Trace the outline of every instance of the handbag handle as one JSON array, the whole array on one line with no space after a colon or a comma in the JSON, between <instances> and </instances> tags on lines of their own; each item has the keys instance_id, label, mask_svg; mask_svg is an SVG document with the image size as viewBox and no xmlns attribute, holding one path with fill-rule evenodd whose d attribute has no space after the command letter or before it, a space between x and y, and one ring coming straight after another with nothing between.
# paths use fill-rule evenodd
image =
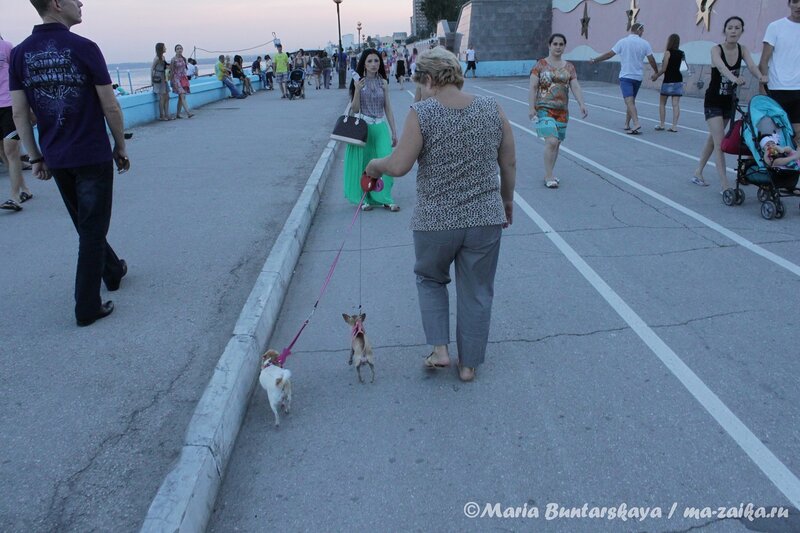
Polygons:
<instances>
[{"instance_id":1,"label":"handbag handle","mask_svg":"<svg viewBox=\"0 0 800 533\"><path fill-rule=\"evenodd\" d=\"M349 117L351 116L357 119L356 122L357 124L359 120L363 120L363 117L361 113L358 113L352 114L352 102L353 101L349 102L345 109L344 114L345 117Z\"/></svg>"}]
</instances>

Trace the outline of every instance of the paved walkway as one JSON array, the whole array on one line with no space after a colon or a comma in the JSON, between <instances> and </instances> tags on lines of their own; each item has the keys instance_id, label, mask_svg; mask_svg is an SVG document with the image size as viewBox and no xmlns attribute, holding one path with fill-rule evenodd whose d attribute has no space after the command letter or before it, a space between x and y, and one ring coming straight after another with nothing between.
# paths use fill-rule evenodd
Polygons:
<instances>
[{"instance_id":1,"label":"paved walkway","mask_svg":"<svg viewBox=\"0 0 800 533\"><path fill-rule=\"evenodd\" d=\"M622 132L624 108L616 87L586 84L589 120L572 120L557 168L561 189L545 190L541 177L542 144L529 133L526 80L468 80L466 90L496 96L514 123L518 160L518 198L514 225L504 233L488 359L474 384L461 384L454 370L430 374L421 368L428 350L421 332L414 285L412 237L407 227L414 201L414 174L396 181L395 198L404 210L365 212L348 242L327 294L287 364L293 373L294 409L277 431L263 391L256 389L214 512L209 531L483 531L491 529L551 531L677 531L700 527L705 531L791 531L800 529L796 512L789 520L683 518L686 507L791 506L800 505L800 443L796 421L800 417L795 316L800 275L800 216L796 199L788 203L784 220L763 221L752 186L744 205L733 208L722 205L712 166L705 173L712 187L702 188L688 183L705 133L701 101L685 98L681 133L654 132L657 94L644 90L640 97L644 135L635 137ZM279 349L289 342L312 306L354 210L342 197L340 178L329 180L270 345ZM348 364L349 332L340 315L354 311L360 302L367 313L366 327L377 358L375 383L360 385ZM548 504L564 507L648 507L647 519L547 519ZM536 510L539 519L471 519L464 514L469 502ZM412 96L393 88L393 104L401 124Z\"/></svg>"},{"instance_id":2,"label":"paved walkway","mask_svg":"<svg viewBox=\"0 0 800 533\"><path fill-rule=\"evenodd\" d=\"M35 197L18 213L0 212L0 248L4 249L0 274L0 367L0 487L0 531L138 531L150 503L177 454L191 416L275 238L327 142L330 128L346 103L345 91L310 91L305 101L281 101L279 91L259 93L243 101L226 100L198 109L194 118L134 128L129 147L133 170L116 178L114 208L109 240L131 268L119 292L107 295L117 304L113 315L84 330L74 325L72 292L78 240L54 183L28 179ZM7 195L8 177L0 169L0 189Z\"/></svg>"},{"instance_id":3,"label":"paved walkway","mask_svg":"<svg viewBox=\"0 0 800 533\"><path fill-rule=\"evenodd\" d=\"M528 131L526 80L468 80L466 90L496 96L514 123L518 158L516 223L505 232L488 358L475 383L463 385L452 370L430 375L420 368L427 351L418 318L409 219L414 201L414 174L396 181L395 200L404 208L398 213L379 210L363 214L317 313L287 362L294 379L294 410L276 431L263 391L254 394L209 525L213 532L283 530L400 530L675 531L701 527L706 531L798 531L797 510L789 520L684 518L685 507L800 506L800 445L796 307L800 264L800 213L793 199L783 220L763 221L752 187L742 207L724 207L715 186L701 188L688 183L705 131L700 100L685 98L681 133L653 132L657 94L644 90L640 97L645 134L637 138L622 133L623 106L615 86L585 84L590 119L572 119L557 168L562 188L548 191L541 183L541 144ZM71 292L76 240L53 184L37 184L24 213L0 218L2 248L16 251L1 268L2 405L0 523L1 530L136 530L179 450L190 416L274 239L326 142L330 125L346 102L342 91L310 92L306 102L280 102L272 94L207 106L193 120L137 128L130 152L136 171L119 178L110 240L131 265L112 316L82 331L72 325ZM287 344L310 310L353 212L341 195L341 159L335 163L270 344L278 349ZM347 361L350 332L340 314L355 311L360 301L367 313L366 329L377 351L376 382L360 385ZM647 507L647 520L547 519L548 505L579 508L587 507ZM465 505L519 507L540 518L467 518ZM401 125L412 96L393 87L393 104ZM714 167L705 176L714 184Z\"/></svg>"}]
</instances>

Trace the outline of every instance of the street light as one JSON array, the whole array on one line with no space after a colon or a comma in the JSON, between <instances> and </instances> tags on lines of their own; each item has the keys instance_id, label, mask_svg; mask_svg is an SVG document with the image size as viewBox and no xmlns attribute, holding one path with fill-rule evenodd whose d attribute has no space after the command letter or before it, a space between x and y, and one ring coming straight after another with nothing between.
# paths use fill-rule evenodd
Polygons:
<instances>
[{"instance_id":1,"label":"street light","mask_svg":"<svg viewBox=\"0 0 800 533\"><path fill-rule=\"evenodd\" d=\"M345 89L346 57L343 51L341 32L340 7L339 7L343 0L332 0L336 4L337 12L338 31L339 43L339 55L337 61L337 68L339 72L339 89Z\"/></svg>"},{"instance_id":2,"label":"street light","mask_svg":"<svg viewBox=\"0 0 800 533\"><path fill-rule=\"evenodd\" d=\"M357 21L358 41L358 51L360 54L361 48L361 35L360 35L362 27L362 23L359 21L358 23Z\"/></svg>"}]
</instances>

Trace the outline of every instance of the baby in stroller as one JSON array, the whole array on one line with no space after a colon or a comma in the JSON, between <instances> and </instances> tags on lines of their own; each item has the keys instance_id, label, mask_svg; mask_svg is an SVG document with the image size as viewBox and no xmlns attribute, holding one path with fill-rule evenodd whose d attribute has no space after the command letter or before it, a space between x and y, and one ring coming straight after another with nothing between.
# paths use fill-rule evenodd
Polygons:
<instances>
[{"instance_id":1,"label":"baby in stroller","mask_svg":"<svg viewBox=\"0 0 800 533\"><path fill-rule=\"evenodd\" d=\"M794 166L797 167L797 161L800 161L800 154L795 150L788 146L779 146L780 139L774 134L761 134L759 138L759 144L763 151L764 155L764 160L768 167L774 168L789 169L792 162L795 162Z\"/></svg>"},{"instance_id":2,"label":"baby in stroller","mask_svg":"<svg viewBox=\"0 0 800 533\"><path fill-rule=\"evenodd\" d=\"M305 77L305 71L301 68L296 68L289 73L289 80L287 83L287 92L290 100L296 97L304 99L305 97L304 91Z\"/></svg>"},{"instance_id":3,"label":"baby in stroller","mask_svg":"<svg viewBox=\"0 0 800 533\"><path fill-rule=\"evenodd\" d=\"M738 123L741 136L738 151L737 177L736 188L723 191L723 201L727 206L740 205L746 200L742 185L754 185L758 187L757 197L761 205L761 216L768 220L782 218L786 211L782 198L800 196L800 189L797 185L800 174L798 162L800 158L794 148L792 142L794 133L787 114L776 101L765 95L756 95L751 98L747 109Z\"/></svg>"}]
</instances>

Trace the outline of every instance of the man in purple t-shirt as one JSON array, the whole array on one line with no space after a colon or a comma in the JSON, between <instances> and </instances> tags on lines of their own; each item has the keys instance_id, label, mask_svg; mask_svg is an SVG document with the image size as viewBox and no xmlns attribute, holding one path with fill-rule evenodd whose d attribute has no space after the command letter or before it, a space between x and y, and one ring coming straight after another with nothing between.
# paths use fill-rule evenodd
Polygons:
<instances>
[{"instance_id":1,"label":"man in purple t-shirt","mask_svg":"<svg viewBox=\"0 0 800 533\"><path fill-rule=\"evenodd\" d=\"M113 91L104 57L95 43L70 32L69 28L81 22L81 0L30 0L44 22L34 27L31 35L11 51L10 84L14 120L19 134L30 156L34 176L43 180L54 178L79 236L79 250L75 291L75 315L79 326L87 326L112 313L113 301L102 302L100 295L101 278L109 291L116 291L128 269L125 260L120 260L106 241L111 216L114 161L121 172L130 167L125 148L122 112ZM41 150L36 144L28 109L36 114ZM115 140L113 152L106 131L106 122Z\"/></svg>"}]
</instances>

